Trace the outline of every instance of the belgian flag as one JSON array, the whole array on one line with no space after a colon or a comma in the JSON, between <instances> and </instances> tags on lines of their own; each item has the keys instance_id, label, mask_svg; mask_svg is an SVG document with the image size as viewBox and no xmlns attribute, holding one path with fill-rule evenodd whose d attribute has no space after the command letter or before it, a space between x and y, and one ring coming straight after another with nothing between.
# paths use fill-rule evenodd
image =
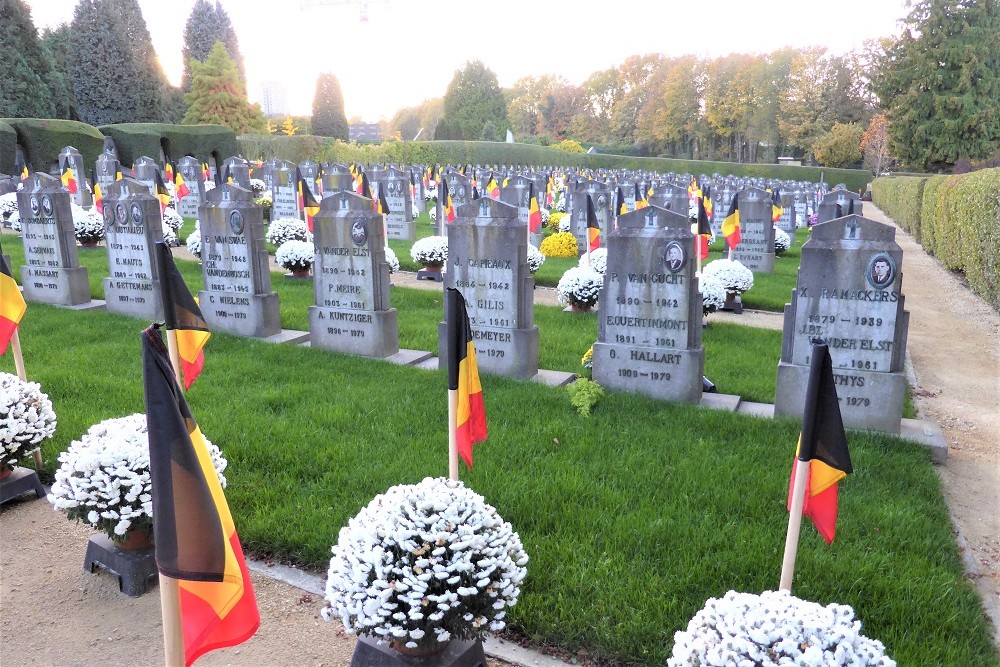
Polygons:
<instances>
[{"instance_id":1,"label":"belgian flag","mask_svg":"<svg viewBox=\"0 0 1000 667\"><path fill-rule=\"evenodd\" d=\"M705 198L703 197L698 199L698 209L697 228L699 257L704 261L709 255L709 245L712 233L710 224L705 204Z\"/></svg>"},{"instance_id":2,"label":"belgian flag","mask_svg":"<svg viewBox=\"0 0 1000 667\"><path fill-rule=\"evenodd\" d=\"M615 205L615 215L618 216L625 215L628 211L624 198L624 194L621 186L616 186Z\"/></svg>"},{"instance_id":3,"label":"belgian flag","mask_svg":"<svg viewBox=\"0 0 1000 667\"><path fill-rule=\"evenodd\" d=\"M447 180L442 177L440 186L441 190L440 198L441 196L442 215L447 223L451 223L455 218L456 216L454 204L448 188Z\"/></svg>"},{"instance_id":4,"label":"belgian flag","mask_svg":"<svg viewBox=\"0 0 1000 667\"><path fill-rule=\"evenodd\" d=\"M825 541L830 544L835 538L838 501L838 482L853 471L845 432L840 411L829 350L825 343L813 342L802 429L797 446L796 458L810 463L802 514L809 517ZM791 496L795 478L795 466L794 461L789 489L788 507L791 508Z\"/></svg>"},{"instance_id":5,"label":"belgian flag","mask_svg":"<svg viewBox=\"0 0 1000 667\"><path fill-rule=\"evenodd\" d=\"M156 197L160 202L161 206L161 215L171 200L171 196L168 191L161 175L159 169L154 169L154 193Z\"/></svg>"},{"instance_id":6,"label":"belgian flag","mask_svg":"<svg viewBox=\"0 0 1000 667\"><path fill-rule=\"evenodd\" d=\"M103 213L103 193L96 177L96 170L92 172L92 177L94 206L98 213Z\"/></svg>"},{"instance_id":7,"label":"belgian flag","mask_svg":"<svg viewBox=\"0 0 1000 667\"><path fill-rule=\"evenodd\" d=\"M378 196L374 203L373 207L376 212L384 216L388 215L391 212L382 188L380 186Z\"/></svg>"},{"instance_id":8,"label":"belgian flag","mask_svg":"<svg viewBox=\"0 0 1000 667\"><path fill-rule=\"evenodd\" d=\"M72 194L76 194L78 191L78 186L74 171L67 160L66 166L62 173L61 178L62 185Z\"/></svg>"},{"instance_id":9,"label":"belgian flag","mask_svg":"<svg viewBox=\"0 0 1000 667\"><path fill-rule=\"evenodd\" d=\"M362 172L359 172L360 175L358 183L357 194L367 198L372 199L373 197L369 180L366 173Z\"/></svg>"},{"instance_id":10,"label":"belgian flag","mask_svg":"<svg viewBox=\"0 0 1000 667\"><path fill-rule=\"evenodd\" d=\"M18 152L15 159L15 170L21 180L27 179L29 176L29 170L22 154Z\"/></svg>"},{"instance_id":11,"label":"belgian flag","mask_svg":"<svg viewBox=\"0 0 1000 667\"><path fill-rule=\"evenodd\" d=\"M488 179L485 189L489 197L493 199L498 199L500 192L499 186L497 181L493 174L491 173Z\"/></svg>"},{"instance_id":12,"label":"belgian flag","mask_svg":"<svg viewBox=\"0 0 1000 667\"><path fill-rule=\"evenodd\" d=\"M176 196L179 201L189 194L190 194L190 190L187 185L180 171L179 170L175 172L174 180Z\"/></svg>"},{"instance_id":13,"label":"belgian flag","mask_svg":"<svg viewBox=\"0 0 1000 667\"><path fill-rule=\"evenodd\" d=\"M738 192L733 197L731 204L722 225L722 232L730 249L734 249L741 241L740 224L740 217L738 201Z\"/></svg>"},{"instance_id":14,"label":"belgian flag","mask_svg":"<svg viewBox=\"0 0 1000 667\"><path fill-rule=\"evenodd\" d=\"M174 182L175 169L170 159L166 160L164 169L165 175L165 180L168 182Z\"/></svg>"},{"instance_id":15,"label":"belgian flag","mask_svg":"<svg viewBox=\"0 0 1000 667\"><path fill-rule=\"evenodd\" d=\"M528 214L529 232L536 233L540 230L542 222L542 217L535 192L533 183L529 183L529 209Z\"/></svg>"},{"instance_id":16,"label":"belgian flag","mask_svg":"<svg viewBox=\"0 0 1000 667\"><path fill-rule=\"evenodd\" d=\"M155 324L142 333L144 387L149 445L156 560L159 572L178 581L180 604L180 620L185 664L189 666L206 652L240 644L254 635L260 624L260 617L252 584L238 536L220 483L213 466L206 443L175 379L164 344Z\"/></svg>"},{"instance_id":17,"label":"belgian flag","mask_svg":"<svg viewBox=\"0 0 1000 667\"><path fill-rule=\"evenodd\" d=\"M164 242L156 242L159 263L165 320L165 325L168 330L175 330L185 390L189 389L204 368L204 347L211 335L199 307L187 287L174 262L171 252Z\"/></svg>"},{"instance_id":18,"label":"belgian flag","mask_svg":"<svg viewBox=\"0 0 1000 667\"><path fill-rule=\"evenodd\" d=\"M601 232L592 197L588 193L587 198L587 230L588 246L591 252L600 248L601 242Z\"/></svg>"},{"instance_id":19,"label":"belgian flag","mask_svg":"<svg viewBox=\"0 0 1000 667\"><path fill-rule=\"evenodd\" d=\"M779 189L774 189L771 194L772 204L772 222L777 222L783 214L783 208L781 204L781 197Z\"/></svg>"},{"instance_id":20,"label":"belgian flag","mask_svg":"<svg viewBox=\"0 0 1000 667\"><path fill-rule=\"evenodd\" d=\"M703 200L705 209L709 220L712 220L713 216L713 211L714 205L711 196L711 186L707 186L703 191Z\"/></svg>"},{"instance_id":21,"label":"belgian flag","mask_svg":"<svg viewBox=\"0 0 1000 667\"><path fill-rule=\"evenodd\" d=\"M648 203L646 199L642 194L641 189L637 181L634 185L634 189L635 209L640 210L648 206Z\"/></svg>"},{"instance_id":22,"label":"belgian flag","mask_svg":"<svg viewBox=\"0 0 1000 667\"><path fill-rule=\"evenodd\" d=\"M207 162L202 163L202 167L203 181L207 181L211 179L211 173L209 165Z\"/></svg>"},{"instance_id":23,"label":"belgian flag","mask_svg":"<svg viewBox=\"0 0 1000 667\"><path fill-rule=\"evenodd\" d=\"M17 330L18 325L26 311L26 303L17 283L13 277L10 268L0 250L0 355L5 355L11 340Z\"/></svg>"},{"instance_id":24,"label":"belgian flag","mask_svg":"<svg viewBox=\"0 0 1000 667\"><path fill-rule=\"evenodd\" d=\"M299 206L305 213L308 230L313 232L313 217L320 211L320 206L315 199L310 189L301 174L300 168L296 167L296 175Z\"/></svg>"},{"instance_id":25,"label":"belgian flag","mask_svg":"<svg viewBox=\"0 0 1000 667\"><path fill-rule=\"evenodd\" d=\"M465 462L468 468L472 468L472 449L474 444L484 441L488 435L482 389L479 377L475 346L465 300L461 292L453 288L447 288L448 306L447 339L448 361L448 387L450 391L457 391L457 404L455 428L458 453Z\"/></svg>"}]
</instances>

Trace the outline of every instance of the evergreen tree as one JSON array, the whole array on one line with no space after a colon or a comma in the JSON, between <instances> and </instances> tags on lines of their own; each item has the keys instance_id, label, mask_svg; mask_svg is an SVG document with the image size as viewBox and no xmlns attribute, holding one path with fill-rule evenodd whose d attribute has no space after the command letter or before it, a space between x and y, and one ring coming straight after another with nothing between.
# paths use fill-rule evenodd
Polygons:
<instances>
[{"instance_id":1,"label":"evergreen tree","mask_svg":"<svg viewBox=\"0 0 1000 667\"><path fill-rule=\"evenodd\" d=\"M961 158L984 159L1000 147L1000 49L997 45L997 36L1000 32L1000 4L995 0L917 0L911 4L911 13L903 20L904 28L901 37L889 44L880 67L876 68L873 85L887 112L892 151L903 164L930 169L948 168Z\"/></svg>"},{"instance_id":2,"label":"evergreen tree","mask_svg":"<svg viewBox=\"0 0 1000 667\"><path fill-rule=\"evenodd\" d=\"M476 139L481 136L487 121L492 121L498 131L504 133L509 126L507 115L507 103L499 85L495 74L479 61L473 61L466 64L462 70L457 71L448 87L444 100L444 116L452 130L451 135L456 131L459 135L451 138Z\"/></svg>"},{"instance_id":3,"label":"evergreen tree","mask_svg":"<svg viewBox=\"0 0 1000 667\"><path fill-rule=\"evenodd\" d=\"M246 86L245 69L236 34L228 14L217 0L214 6L207 0L196 0L185 26L182 51L184 66L181 87L185 92L189 92L193 75L189 65L192 59L202 62L208 57L215 43L221 41L224 45L231 59L235 61L241 83Z\"/></svg>"},{"instance_id":4,"label":"evergreen tree","mask_svg":"<svg viewBox=\"0 0 1000 667\"><path fill-rule=\"evenodd\" d=\"M215 44L204 62L190 61L189 66L192 73L191 92L185 96L189 107L183 119L184 124L211 123L225 125L231 128L237 133L263 133L267 131L267 122L258 104L248 103L245 87L240 79L236 65L221 40Z\"/></svg>"},{"instance_id":5,"label":"evergreen tree","mask_svg":"<svg viewBox=\"0 0 1000 667\"><path fill-rule=\"evenodd\" d=\"M57 117L62 118L78 119L76 107L76 101L69 73L70 41L70 24L63 23L56 28L46 30L42 36L42 45L51 54L53 66L51 76L50 90L58 88L63 92L59 94L54 94L53 100L57 107Z\"/></svg>"},{"instance_id":6,"label":"evergreen tree","mask_svg":"<svg viewBox=\"0 0 1000 667\"><path fill-rule=\"evenodd\" d=\"M318 79L312 109L312 133L318 136L334 137L346 142L349 138L349 128L344 106L343 94L337 77L332 74L326 73L320 75Z\"/></svg>"},{"instance_id":7,"label":"evergreen tree","mask_svg":"<svg viewBox=\"0 0 1000 667\"><path fill-rule=\"evenodd\" d=\"M68 118L70 114L70 102L65 80L59 72L51 53L43 44L31 19L29 7L21 0L0 0L0 64L0 117L15 117Z\"/></svg>"}]
</instances>

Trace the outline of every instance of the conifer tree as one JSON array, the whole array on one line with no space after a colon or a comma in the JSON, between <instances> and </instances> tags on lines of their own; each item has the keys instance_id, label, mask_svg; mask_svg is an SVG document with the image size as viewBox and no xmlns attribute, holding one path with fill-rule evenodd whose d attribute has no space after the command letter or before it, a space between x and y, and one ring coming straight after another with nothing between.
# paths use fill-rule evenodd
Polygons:
<instances>
[{"instance_id":1,"label":"conifer tree","mask_svg":"<svg viewBox=\"0 0 1000 667\"><path fill-rule=\"evenodd\" d=\"M29 7L21 0L0 0L0 59L0 117L70 118L70 102L66 82L58 69L51 53L43 44L31 19Z\"/></svg>"},{"instance_id":2,"label":"conifer tree","mask_svg":"<svg viewBox=\"0 0 1000 667\"><path fill-rule=\"evenodd\" d=\"M183 40L182 54L184 59L184 69L180 88L189 93L192 77L189 63L192 59L203 62L207 58L215 43L221 41L224 45L231 59L235 61L241 83L246 84L245 69L236 34L228 14L217 0L214 5L208 0L196 0L185 26Z\"/></svg>"},{"instance_id":3,"label":"conifer tree","mask_svg":"<svg viewBox=\"0 0 1000 667\"><path fill-rule=\"evenodd\" d=\"M349 137L349 127L345 111L343 94L337 77L332 74L327 73L319 75L312 108L312 135L332 137L347 141Z\"/></svg>"},{"instance_id":4,"label":"conifer tree","mask_svg":"<svg viewBox=\"0 0 1000 667\"><path fill-rule=\"evenodd\" d=\"M192 73L191 92L185 96L189 107L182 123L189 124L208 123L226 125L238 133L263 133L267 131L267 122L258 104L248 103L245 87L240 79L235 62L229 56L224 44L220 41L215 44L203 63L192 59L188 64Z\"/></svg>"}]
</instances>

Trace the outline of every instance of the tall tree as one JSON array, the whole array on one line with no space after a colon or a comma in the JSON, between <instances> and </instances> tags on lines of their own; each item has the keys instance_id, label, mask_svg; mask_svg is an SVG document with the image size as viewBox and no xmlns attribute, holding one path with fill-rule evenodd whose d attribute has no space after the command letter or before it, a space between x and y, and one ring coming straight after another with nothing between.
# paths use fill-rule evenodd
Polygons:
<instances>
[{"instance_id":1,"label":"tall tree","mask_svg":"<svg viewBox=\"0 0 1000 667\"><path fill-rule=\"evenodd\" d=\"M1000 48L996 45L1000 31L1000 4L995 0L913 0L909 14L903 21L904 29L899 39L890 44L873 81L877 94L887 109L893 153L906 165L932 169L948 168L961 158L984 159L1000 147Z\"/></svg>"},{"instance_id":2,"label":"tall tree","mask_svg":"<svg viewBox=\"0 0 1000 667\"><path fill-rule=\"evenodd\" d=\"M236 65L221 42L217 42L203 63L193 60L189 63L193 76L190 93L186 96L189 108L182 121L186 124L211 123L225 125L231 128L237 133L267 133L267 122L258 104L248 103L245 87L240 79Z\"/></svg>"},{"instance_id":3,"label":"tall tree","mask_svg":"<svg viewBox=\"0 0 1000 667\"><path fill-rule=\"evenodd\" d=\"M45 30L42 36L43 47L51 54L53 65L51 76L60 78L58 82L54 87L50 82L49 86L53 91L57 88L65 92L59 93L53 93L53 102L57 105L56 117L78 119L77 107L69 72L70 44L71 44L70 27L68 23L64 23L54 28Z\"/></svg>"},{"instance_id":4,"label":"tall tree","mask_svg":"<svg viewBox=\"0 0 1000 667\"><path fill-rule=\"evenodd\" d=\"M332 137L348 142L349 136L349 128L344 106L344 100L339 81L335 75L329 73L319 74L312 107L312 131L313 135Z\"/></svg>"},{"instance_id":5,"label":"tall tree","mask_svg":"<svg viewBox=\"0 0 1000 667\"><path fill-rule=\"evenodd\" d=\"M444 100L444 118L452 136L457 130L458 136L449 138L476 139L481 137L487 121L492 121L494 127L501 133L505 133L509 125L507 117L507 103L497 81L496 75L480 61L472 61L456 72L449 85Z\"/></svg>"},{"instance_id":6,"label":"tall tree","mask_svg":"<svg viewBox=\"0 0 1000 667\"><path fill-rule=\"evenodd\" d=\"M66 82L59 70L51 52L43 44L31 19L29 7L21 0L0 0L0 58L0 117L70 118L70 100Z\"/></svg>"},{"instance_id":7,"label":"tall tree","mask_svg":"<svg viewBox=\"0 0 1000 667\"><path fill-rule=\"evenodd\" d=\"M636 132L636 139L654 153L666 152L673 157L693 157L698 154L697 143L701 128L700 103L703 98L703 76L704 64L695 57L689 55L667 60L661 64L649 82L651 93L638 114Z\"/></svg>"},{"instance_id":8,"label":"tall tree","mask_svg":"<svg viewBox=\"0 0 1000 667\"><path fill-rule=\"evenodd\" d=\"M201 62L207 58L216 42L222 41L229 55L236 63L241 82L246 85L245 69L236 34L228 14L217 0L213 6L208 0L196 0L186 23L184 31L182 52L184 63L181 86L185 92L189 92L192 78L189 62L193 59Z\"/></svg>"},{"instance_id":9,"label":"tall tree","mask_svg":"<svg viewBox=\"0 0 1000 667\"><path fill-rule=\"evenodd\" d=\"M823 166L838 168L853 167L862 160L862 151L861 144L864 131L860 125L855 123L844 124L835 122L830 131L821 136L813 146L813 152L818 163Z\"/></svg>"}]
</instances>

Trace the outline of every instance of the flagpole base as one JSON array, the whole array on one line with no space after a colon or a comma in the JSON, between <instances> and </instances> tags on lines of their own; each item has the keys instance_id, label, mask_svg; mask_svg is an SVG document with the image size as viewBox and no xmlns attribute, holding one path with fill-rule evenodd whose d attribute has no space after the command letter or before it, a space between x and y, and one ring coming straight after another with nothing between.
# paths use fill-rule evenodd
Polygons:
<instances>
[{"instance_id":1,"label":"flagpole base","mask_svg":"<svg viewBox=\"0 0 1000 667\"><path fill-rule=\"evenodd\" d=\"M151 581L155 581L158 574L155 558L155 548L142 549L133 551L121 549L105 535L100 534L90 537L85 557L84 571L93 574L99 568L106 570L118 578L120 591L128 597L140 597L149 591Z\"/></svg>"}]
</instances>

